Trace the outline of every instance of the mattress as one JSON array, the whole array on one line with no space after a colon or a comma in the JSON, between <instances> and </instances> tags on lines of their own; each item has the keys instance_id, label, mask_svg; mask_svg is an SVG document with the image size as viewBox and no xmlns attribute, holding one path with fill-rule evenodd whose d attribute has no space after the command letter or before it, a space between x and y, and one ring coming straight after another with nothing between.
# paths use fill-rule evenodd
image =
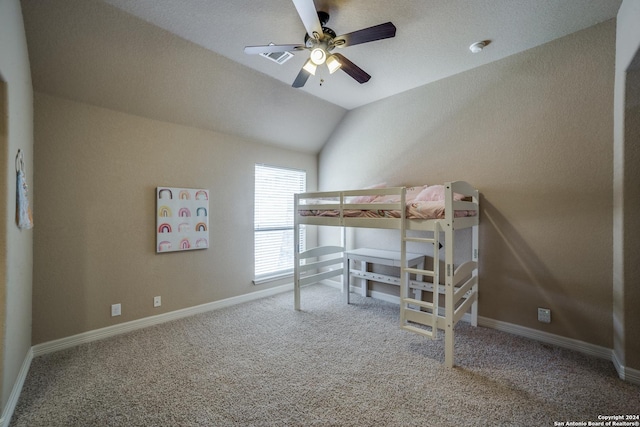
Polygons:
<instances>
[{"instance_id":1,"label":"mattress","mask_svg":"<svg viewBox=\"0 0 640 427\"><path fill-rule=\"evenodd\" d=\"M405 216L409 219L443 219L445 215L445 191L443 185L435 185L429 186L425 185L417 187L408 187L405 192L406 208ZM342 213L343 217L356 218L401 218L401 212L395 207L389 210L389 205L398 205L401 199L397 194L389 195L373 195L354 196L345 198ZM312 199L304 200L298 207L300 216L327 217L340 217L340 210L334 207L341 203L338 197L327 199ZM474 216L478 213L474 210L455 210L455 217ZM454 193L453 197L455 201L466 200L465 196ZM349 208L354 204L367 205L365 209ZM375 204L386 205L384 209L375 208Z\"/></svg>"}]
</instances>

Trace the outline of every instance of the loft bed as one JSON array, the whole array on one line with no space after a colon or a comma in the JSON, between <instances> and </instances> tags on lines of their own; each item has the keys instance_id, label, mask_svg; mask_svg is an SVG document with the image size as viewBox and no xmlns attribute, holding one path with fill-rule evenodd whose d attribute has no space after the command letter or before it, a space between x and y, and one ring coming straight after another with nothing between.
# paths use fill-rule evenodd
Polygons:
<instances>
[{"instance_id":1,"label":"loft bed","mask_svg":"<svg viewBox=\"0 0 640 427\"><path fill-rule=\"evenodd\" d=\"M383 187L358 190L303 193L295 195L294 218L294 259L294 308L300 311L300 291L303 286L342 275L343 292L348 303L348 280L345 281L346 259L343 255L346 249L346 227L400 229L400 316L401 328L434 339L438 337L438 329L445 332L445 366L454 366L454 326L470 310L470 324L477 327L479 191L465 181L455 181L436 186L408 187ZM298 250L300 225L309 225L342 227L342 242L340 246L322 246L303 251ZM407 267L407 244L412 242L433 245L433 270ZM455 231L471 228L471 246L467 260L455 266ZM409 296L410 288L428 291L417 293L415 299ZM440 260L440 248L443 244L444 260ZM427 278L427 281L410 279L415 278Z\"/></svg>"}]
</instances>

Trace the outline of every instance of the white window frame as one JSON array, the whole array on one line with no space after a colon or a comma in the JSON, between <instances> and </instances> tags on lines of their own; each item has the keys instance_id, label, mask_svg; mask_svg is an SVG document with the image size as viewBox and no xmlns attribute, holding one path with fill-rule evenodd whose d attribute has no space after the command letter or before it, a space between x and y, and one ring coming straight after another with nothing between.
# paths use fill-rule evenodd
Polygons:
<instances>
[{"instance_id":1,"label":"white window frame","mask_svg":"<svg viewBox=\"0 0 640 427\"><path fill-rule=\"evenodd\" d=\"M260 284L293 275L294 265L294 194L306 191L306 171L255 163L254 193L254 284ZM303 226L300 226L300 250L304 250L305 244L305 231Z\"/></svg>"}]
</instances>

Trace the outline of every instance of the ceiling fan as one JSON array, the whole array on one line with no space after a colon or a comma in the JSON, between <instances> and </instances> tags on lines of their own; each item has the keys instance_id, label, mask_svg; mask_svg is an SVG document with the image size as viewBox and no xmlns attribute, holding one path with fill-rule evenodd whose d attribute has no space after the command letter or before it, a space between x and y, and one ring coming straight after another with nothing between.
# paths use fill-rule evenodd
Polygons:
<instances>
[{"instance_id":1,"label":"ceiling fan","mask_svg":"<svg viewBox=\"0 0 640 427\"><path fill-rule=\"evenodd\" d=\"M325 26L329 19L329 14L325 12L316 10L313 0L292 0L307 31L304 44L246 46L243 51L247 54L254 54L310 50L310 55L291 86L298 88L304 86L310 75L314 75L318 66L326 63L331 74L339 69L341 69L361 84L368 82L371 76L340 53L333 53L334 48L341 48L378 40L395 37L396 27L390 22L381 24L338 36L332 29Z\"/></svg>"}]
</instances>

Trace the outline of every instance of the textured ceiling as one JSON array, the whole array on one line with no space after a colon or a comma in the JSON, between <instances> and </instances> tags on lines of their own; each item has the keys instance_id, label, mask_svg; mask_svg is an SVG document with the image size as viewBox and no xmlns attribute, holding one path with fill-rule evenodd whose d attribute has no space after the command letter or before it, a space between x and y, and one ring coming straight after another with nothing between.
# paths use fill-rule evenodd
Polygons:
<instances>
[{"instance_id":1,"label":"textured ceiling","mask_svg":"<svg viewBox=\"0 0 640 427\"><path fill-rule=\"evenodd\" d=\"M305 93L168 32L98 0L21 0L33 85L35 91L129 114L218 132L257 142L308 152L318 152L346 113L345 109Z\"/></svg>"},{"instance_id":2,"label":"textured ceiling","mask_svg":"<svg viewBox=\"0 0 640 427\"><path fill-rule=\"evenodd\" d=\"M303 43L305 29L291 0L21 0L34 87L36 91L154 119L221 132L255 141L308 152L318 152L350 109L495 61L615 17L622 0L400 0L395 2L366 0L315 0L317 9L327 11L331 16L327 26L342 34L390 21L397 27L397 37L344 48L341 53L373 76L362 86L343 72L312 76L302 90L290 87L308 55L307 51L299 52L282 66L260 56L243 54L246 45ZM471 54L467 47L478 40L489 40L490 44L480 54Z\"/></svg>"},{"instance_id":3,"label":"textured ceiling","mask_svg":"<svg viewBox=\"0 0 640 427\"><path fill-rule=\"evenodd\" d=\"M316 8L331 14L327 25L339 35L389 21L398 28L395 38L345 48L339 51L371 75L371 80L361 86L342 71L330 76L326 70L309 79L303 90L337 105L350 109L435 81L536 46L615 17L621 0L402 0L393 2L365 0L315 0ZM285 44L303 44L305 29L291 0L256 1L252 0L102 0L108 3L237 62L266 74L290 85L308 56L308 51L296 52L294 57L281 66L260 56L243 54L244 45ZM491 44L480 54L471 54L468 48L474 41L490 40Z\"/></svg>"}]
</instances>

